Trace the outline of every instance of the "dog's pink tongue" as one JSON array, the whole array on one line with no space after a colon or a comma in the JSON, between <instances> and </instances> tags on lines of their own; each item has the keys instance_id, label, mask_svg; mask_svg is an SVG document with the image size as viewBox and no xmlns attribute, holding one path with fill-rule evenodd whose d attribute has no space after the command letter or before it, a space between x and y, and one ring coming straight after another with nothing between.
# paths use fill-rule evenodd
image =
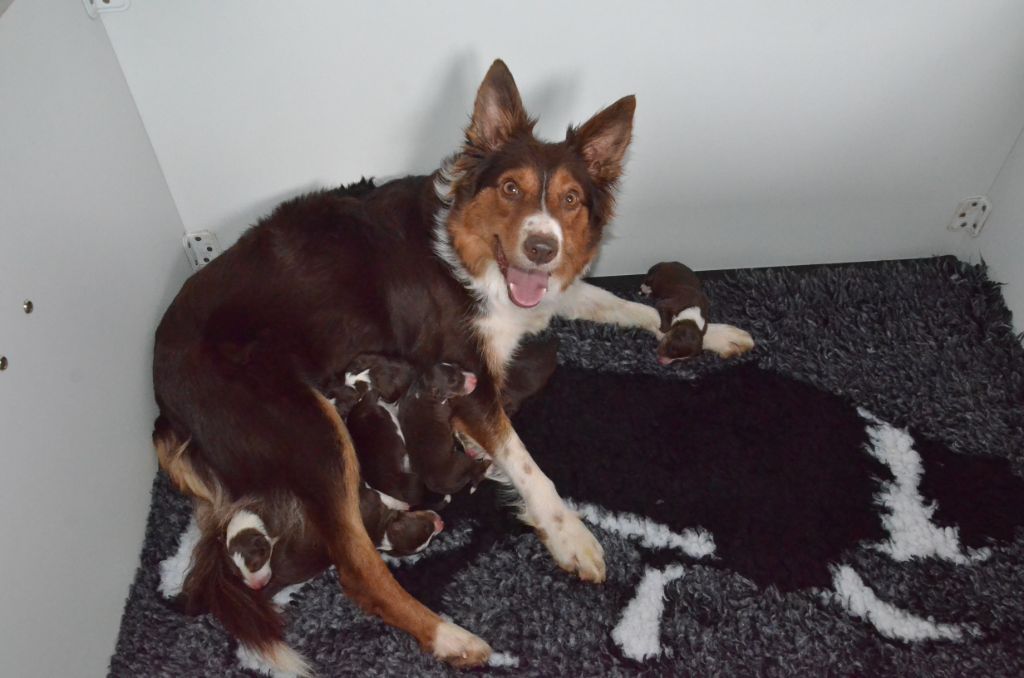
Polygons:
<instances>
[{"instance_id":1,"label":"dog's pink tongue","mask_svg":"<svg viewBox=\"0 0 1024 678\"><path fill-rule=\"evenodd\" d=\"M529 308L538 305L548 289L549 274L541 271L528 272L514 267L509 267L506 278L508 285L509 295L513 303L521 307Z\"/></svg>"}]
</instances>

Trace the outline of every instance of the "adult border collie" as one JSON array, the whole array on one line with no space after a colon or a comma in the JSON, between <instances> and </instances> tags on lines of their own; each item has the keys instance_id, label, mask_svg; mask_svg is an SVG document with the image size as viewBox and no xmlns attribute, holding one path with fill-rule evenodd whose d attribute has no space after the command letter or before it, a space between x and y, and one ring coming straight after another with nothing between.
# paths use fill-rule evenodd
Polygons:
<instances>
[{"instance_id":1,"label":"adult border collie","mask_svg":"<svg viewBox=\"0 0 1024 678\"><path fill-rule=\"evenodd\" d=\"M208 502L224 491L231 496L285 490L295 494L327 544L345 592L366 611L413 635L425 650L457 666L476 666L489 659L488 643L424 607L396 583L366 533L359 512L359 466L342 418L315 387L341 370L360 352L397 354L422 368L441 362L454 362L480 376L476 391L456 403L453 424L491 452L522 498L523 514L560 567L592 583L606 578L602 548L531 458L502 408L500 395L506 367L523 336L544 329L554 315L644 328L658 336L660 319L654 308L629 302L579 280L595 258L614 205L614 193L631 138L635 97L625 96L555 143L538 141L511 74L503 62L494 61L479 89L463 146L433 175L402 178L355 197L325 190L285 202L184 285L157 329L154 364L155 391L160 413L153 436L161 464L180 489ZM224 626L274 664L287 666L289 654L278 625L237 618ZM710 324L704 347L727 357L750 349L750 335L731 326Z\"/></svg>"}]
</instances>

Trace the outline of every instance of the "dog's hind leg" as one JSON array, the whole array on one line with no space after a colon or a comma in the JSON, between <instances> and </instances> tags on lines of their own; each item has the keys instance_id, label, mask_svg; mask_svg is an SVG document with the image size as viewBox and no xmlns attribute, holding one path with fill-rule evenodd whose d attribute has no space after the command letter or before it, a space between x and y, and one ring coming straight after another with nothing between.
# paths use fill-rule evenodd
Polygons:
<instances>
[{"instance_id":1,"label":"dog's hind leg","mask_svg":"<svg viewBox=\"0 0 1024 678\"><path fill-rule=\"evenodd\" d=\"M291 484L302 489L301 496L327 543L332 562L336 565L343 590L363 609L388 623L413 635L424 649L440 659L459 667L481 666L488 659L491 649L484 641L454 624L444 621L409 594L397 583L367 534L359 509L359 487L361 480L355 451L344 425L336 410L321 394L310 391L322 413L320 431L313 435L328 437L327 441L307 439L312 432L307 429L301 435L310 443L328 443L316 452L310 446L289 472L299 474Z\"/></svg>"}]
</instances>

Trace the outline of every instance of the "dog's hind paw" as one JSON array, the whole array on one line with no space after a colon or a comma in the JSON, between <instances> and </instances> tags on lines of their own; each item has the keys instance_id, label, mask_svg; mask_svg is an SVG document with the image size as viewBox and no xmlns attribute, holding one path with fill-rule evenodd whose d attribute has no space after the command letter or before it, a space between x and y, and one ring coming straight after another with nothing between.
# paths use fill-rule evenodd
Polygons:
<instances>
[{"instance_id":1,"label":"dog's hind paw","mask_svg":"<svg viewBox=\"0 0 1024 678\"><path fill-rule=\"evenodd\" d=\"M716 323L709 323L703 341L703 348L714 352L723 358L729 358L741 355L754 348L755 343L751 335L746 331L731 325Z\"/></svg>"},{"instance_id":2,"label":"dog's hind paw","mask_svg":"<svg viewBox=\"0 0 1024 678\"><path fill-rule=\"evenodd\" d=\"M594 583L605 582L606 576L603 547L575 514L566 512L552 524L537 528L538 535L547 547L558 565L563 569L578 576L581 580Z\"/></svg>"},{"instance_id":3,"label":"dog's hind paw","mask_svg":"<svg viewBox=\"0 0 1024 678\"><path fill-rule=\"evenodd\" d=\"M491 647L480 638L466 630L450 622L442 622L437 628L432 650L435 657L457 668L470 668L484 665L488 660L492 651Z\"/></svg>"}]
</instances>

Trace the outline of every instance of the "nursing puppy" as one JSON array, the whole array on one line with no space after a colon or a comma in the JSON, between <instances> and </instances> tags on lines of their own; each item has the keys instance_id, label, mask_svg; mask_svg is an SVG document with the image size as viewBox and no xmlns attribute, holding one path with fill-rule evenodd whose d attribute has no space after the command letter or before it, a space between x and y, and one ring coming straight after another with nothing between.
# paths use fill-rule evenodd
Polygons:
<instances>
[{"instance_id":1,"label":"nursing puppy","mask_svg":"<svg viewBox=\"0 0 1024 678\"><path fill-rule=\"evenodd\" d=\"M641 293L649 296L653 299L661 321L660 330L665 333L658 346L657 353L659 362L664 365L675 361L688 359L700 354L703 349L703 339L708 326L707 319L709 300L703 292L700 280L690 268L679 262L661 262L650 268L641 287Z\"/></svg>"},{"instance_id":2,"label":"nursing puppy","mask_svg":"<svg viewBox=\"0 0 1024 678\"><path fill-rule=\"evenodd\" d=\"M275 585L270 591L271 595L284 587L305 581L327 568L330 563L323 542L307 529L298 502L292 497L290 501L248 499L239 503L227 524L224 535L226 554L249 589L262 590L273 580ZM360 492L361 512L368 534L379 550L397 556L408 556L422 551L443 528L443 520L433 511L399 511L386 506L376 491L365 485Z\"/></svg>"},{"instance_id":3,"label":"nursing puppy","mask_svg":"<svg viewBox=\"0 0 1024 678\"><path fill-rule=\"evenodd\" d=\"M480 443L522 498L522 513L558 566L588 582L603 582L606 575L602 547L533 460L502 407L501 390L509 364L523 338L546 328L554 316L638 327L659 335L660 318L654 308L624 300L580 280L598 254L631 138L636 99L627 95L552 143L537 139L513 78L504 63L496 60L480 85L462 146L432 175L404 177L364 192L320 191L285 202L218 257L188 279L165 314L156 333L153 379L160 416L154 438L158 459L178 488L197 495L213 479L235 497L281 490L295 494L324 540L345 592L364 609L412 635L424 650L456 666L481 666L492 652L486 642L428 609L402 589L379 556L359 515L360 478L355 450L342 417L314 385L343 370L358 354L372 352L402 356L417 366L453 362L478 375L477 389L454 402L453 425ZM738 328L710 323L704 335L703 347L729 357L753 347L751 336ZM245 644L270 662L287 650L278 622L246 635Z\"/></svg>"},{"instance_id":4,"label":"nursing puppy","mask_svg":"<svg viewBox=\"0 0 1024 678\"><path fill-rule=\"evenodd\" d=\"M301 501L296 496L278 492L265 496L229 501L222 488L213 483L202 488L212 500L197 502L196 516L201 536L193 551L191 566L182 586L184 609L189 614L211 613L243 644L257 651L270 663L289 674L311 675L312 671L304 659L283 642L284 625L271 598L283 589L318 576L332 564L327 544L305 515ZM376 492L364 486L360 492L360 506L365 518L365 528L380 550L397 555L408 555L423 550L443 527L440 517L432 511L398 512L384 506Z\"/></svg>"},{"instance_id":5,"label":"nursing puppy","mask_svg":"<svg viewBox=\"0 0 1024 678\"><path fill-rule=\"evenodd\" d=\"M490 465L490 460L474 459L455 449L453 429L451 423L456 398L468 395L475 389L477 380L474 374L468 373L449 363L441 363L421 372L400 402L398 413L399 425L404 437L413 473L420 478L430 492L445 495L451 495L463 489L467 484L478 485Z\"/></svg>"},{"instance_id":6,"label":"nursing puppy","mask_svg":"<svg viewBox=\"0 0 1024 678\"><path fill-rule=\"evenodd\" d=\"M445 503L444 497L458 492L468 484L478 485L490 465L490 461L473 459L456 450L451 422L453 400L470 394L476 386L476 376L450 363L440 363L420 372L406 361L388 356L366 354L355 359L343 376L327 386L326 393L333 397L340 414L348 410L346 423L355 445L364 481L384 495L383 500L394 508L427 507L437 508Z\"/></svg>"}]
</instances>

